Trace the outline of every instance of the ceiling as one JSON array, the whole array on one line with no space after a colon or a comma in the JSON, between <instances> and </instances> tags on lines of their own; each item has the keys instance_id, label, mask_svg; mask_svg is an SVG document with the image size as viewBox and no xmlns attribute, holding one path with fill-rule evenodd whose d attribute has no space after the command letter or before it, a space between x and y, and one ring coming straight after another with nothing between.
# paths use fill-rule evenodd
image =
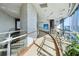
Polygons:
<instances>
[{"instance_id":1,"label":"ceiling","mask_svg":"<svg viewBox=\"0 0 79 59\"><path fill-rule=\"evenodd\" d=\"M46 3L48 4L44 3L39 4L41 3L38 4L36 3L34 4L33 4L37 11L39 15L40 18L41 16L41 19L49 19L47 20L52 19L61 19L67 17L68 17L69 13L74 7L75 4L65 3Z\"/></svg>"},{"instance_id":2,"label":"ceiling","mask_svg":"<svg viewBox=\"0 0 79 59\"><path fill-rule=\"evenodd\" d=\"M32 3L32 4L35 8L37 12L39 17L41 18L39 19L59 19L64 18L68 16L70 12L73 8L75 4L65 3L46 3L48 4L44 3ZM11 16L15 17L20 18L20 11L23 4L21 3L0 3L0 10L1 10Z\"/></svg>"},{"instance_id":3,"label":"ceiling","mask_svg":"<svg viewBox=\"0 0 79 59\"><path fill-rule=\"evenodd\" d=\"M23 3L0 3L0 10L1 10L11 16L19 18L20 16L20 11L22 4Z\"/></svg>"}]
</instances>

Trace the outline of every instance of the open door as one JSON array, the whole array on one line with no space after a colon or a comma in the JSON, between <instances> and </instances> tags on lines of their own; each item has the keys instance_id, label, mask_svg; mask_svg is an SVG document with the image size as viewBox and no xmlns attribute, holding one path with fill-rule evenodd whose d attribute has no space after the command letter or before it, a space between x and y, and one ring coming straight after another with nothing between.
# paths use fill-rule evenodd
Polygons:
<instances>
[{"instance_id":1,"label":"open door","mask_svg":"<svg viewBox=\"0 0 79 59\"><path fill-rule=\"evenodd\" d=\"M53 31L54 27L54 19L50 20L50 33Z\"/></svg>"}]
</instances>

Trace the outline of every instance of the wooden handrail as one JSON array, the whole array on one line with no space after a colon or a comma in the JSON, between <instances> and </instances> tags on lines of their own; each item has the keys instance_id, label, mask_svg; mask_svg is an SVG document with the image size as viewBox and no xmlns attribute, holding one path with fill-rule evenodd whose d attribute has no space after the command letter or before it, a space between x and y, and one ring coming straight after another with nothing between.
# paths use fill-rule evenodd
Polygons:
<instances>
[{"instance_id":1,"label":"wooden handrail","mask_svg":"<svg viewBox=\"0 0 79 59\"><path fill-rule=\"evenodd\" d=\"M52 39L54 43L56 52L56 56L60 56L60 52L56 41L51 34L48 33L42 30L38 30L47 34L49 34L49 35Z\"/></svg>"},{"instance_id":2,"label":"wooden handrail","mask_svg":"<svg viewBox=\"0 0 79 59\"><path fill-rule=\"evenodd\" d=\"M60 47L61 47L60 49L61 49L61 53L63 53L63 49L62 49L62 46L61 43L63 43L68 45L71 44L70 42L64 42L64 41L62 41L62 39L59 37L59 32L57 32L57 36L60 41L57 42L60 43ZM62 41L62 42L61 41Z\"/></svg>"},{"instance_id":3,"label":"wooden handrail","mask_svg":"<svg viewBox=\"0 0 79 59\"><path fill-rule=\"evenodd\" d=\"M56 39L58 37L60 41L56 41L59 43L60 43L60 45L58 44L60 47L59 47L61 51L61 53L63 53L62 44L61 46L62 41L61 43L61 38L59 36L59 32L57 32L57 36Z\"/></svg>"}]
</instances>

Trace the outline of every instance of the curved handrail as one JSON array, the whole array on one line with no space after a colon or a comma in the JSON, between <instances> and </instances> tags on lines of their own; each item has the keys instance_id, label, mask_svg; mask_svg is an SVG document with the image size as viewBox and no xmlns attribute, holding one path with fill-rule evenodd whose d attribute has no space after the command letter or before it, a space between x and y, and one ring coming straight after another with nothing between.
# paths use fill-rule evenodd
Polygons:
<instances>
[{"instance_id":1,"label":"curved handrail","mask_svg":"<svg viewBox=\"0 0 79 59\"><path fill-rule=\"evenodd\" d=\"M57 36L60 41L57 42L60 43L60 45L59 43L61 53L63 54L64 50L63 51L62 43L67 44L65 45L70 45L71 43L66 40L64 41L60 38L59 33L60 32L56 32L57 34ZM70 33L70 32L69 31L69 33ZM66 41L66 42L65 43L65 41Z\"/></svg>"},{"instance_id":2,"label":"curved handrail","mask_svg":"<svg viewBox=\"0 0 79 59\"><path fill-rule=\"evenodd\" d=\"M1 44L5 44L3 43L9 42L18 38L20 38L28 35L29 34L36 32L37 31L32 31L34 32L27 33L16 37L12 38L11 37L8 39L1 42L0 43Z\"/></svg>"},{"instance_id":3,"label":"curved handrail","mask_svg":"<svg viewBox=\"0 0 79 59\"><path fill-rule=\"evenodd\" d=\"M60 54L58 46L55 39L54 39L52 35L42 30L38 30L47 34L49 34L49 35L52 39L54 42L55 47L56 51L56 56L60 56Z\"/></svg>"}]
</instances>

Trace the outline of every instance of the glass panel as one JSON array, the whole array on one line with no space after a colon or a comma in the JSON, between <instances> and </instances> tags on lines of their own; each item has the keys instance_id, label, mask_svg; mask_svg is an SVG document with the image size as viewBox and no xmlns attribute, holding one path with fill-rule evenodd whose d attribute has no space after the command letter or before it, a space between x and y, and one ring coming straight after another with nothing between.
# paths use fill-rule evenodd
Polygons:
<instances>
[{"instance_id":1,"label":"glass panel","mask_svg":"<svg viewBox=\"0 0 79 59\"><path fill-rule=\"evenodd\" d=\"M0 44L0 56L7 56L7 43L3 43L5 44ZM5 41L8 36L8 34L0 34L0 42L4 41L4 39Z\"/></svg>"}]
</instances>

